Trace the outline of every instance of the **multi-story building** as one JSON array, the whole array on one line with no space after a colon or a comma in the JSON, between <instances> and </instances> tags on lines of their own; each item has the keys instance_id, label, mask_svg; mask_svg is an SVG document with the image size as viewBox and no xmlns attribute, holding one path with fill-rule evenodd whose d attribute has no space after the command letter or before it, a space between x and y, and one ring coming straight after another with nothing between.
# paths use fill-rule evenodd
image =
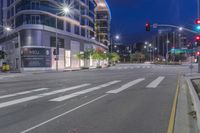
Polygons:
<instances>
[{"instance_id":1,"label":"multi-story building","mask_svg":"<svg viewBox=\"0 0 200 133\"><path fill-rule=\"evenodd\" d=\"M98 42L94 39L95 35L95 10L96 4L94 0L1 0L0 8L0 21L1 25L6 26L12 26L12 31L8 33L6 31L0 32L0 49L6 52L8 56L7 55L6 61L10 64L13 69L31 70L52 69L56 69L56 63L55 56L54 52L56 48L56 41L57 40L59 46L59 51L58 49L59 56L58 65L59 69L72 68L77 68L83 65L83 64L75 55L87 49L97 49L95 48L107 49L107 46L102 43ZM68 5L70 9L70 13L66 15L61 12L63 6ZM56 32L58 37L57 39L56 38ZM91 65L94 63L88 63Z\"/></svg>"},{"instance_id":2,"label":"multi-story building","mask_svg":"<svg viewBox=\"0 0 200 133\"><path fill-rule=\"evenodd\" d=\"M96 39L97 40L102 43L104 43L107 47L110 43L110 28L111 18L111 14L108 4L107 5L106 0L95 0L97 4L96 8L95 9L96 14L95 21L96 21L95 23Z\"/></svg>"}]
</instances>

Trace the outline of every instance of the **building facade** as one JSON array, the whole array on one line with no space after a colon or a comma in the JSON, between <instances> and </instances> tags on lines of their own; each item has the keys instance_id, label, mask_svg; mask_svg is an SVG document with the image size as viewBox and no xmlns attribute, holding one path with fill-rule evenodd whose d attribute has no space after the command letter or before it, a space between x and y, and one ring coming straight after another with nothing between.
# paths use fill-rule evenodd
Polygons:
<instances>
[{"instance_id":1,"label":"building facade","mask_svg":"<svg viewBox=\"0 0 200 133\"><path fill-rule=\"evenodd\" d=\"M98 41L102 43L107 46L110 44L110 30L111 18L111 14L108 4L107 5L106 0L95 0L97 4L96 8L95 9L95 15L96 13L95 20L95 25L96 37L97 41Z\"/></svg>"},{"instance_id":2,"label":"building facade","mask_svg":"<svg viewBox=\"0 0 200 133\"><path fill-rule=\"evenodd\" d=\"M72 68L78 68L85 65L84 62L80 61L76 56L77 54L86 50L87 49L95 49L99 48L107 51L107 46L93 39L95 36L95 12L96 4L94 0L27 0L1 0L1 12L0 19L1 25L6 26L12 26L12 31L8 33L5 31L1 32L0 39L0 50L6 51L7 55L6 62L10 64L13 69L32 70L37 70L56 69L56 57L55 52L56 48L56 39L59 46L58 51L59 54L58 59L58 65L59 69ZM70 13L66 15L63 14L61 9L64 4L70 6ZM94 65L92 58L88 66ZM56 38L56 32L58 37L57 40Z\"/></svg>"}]
</instances>

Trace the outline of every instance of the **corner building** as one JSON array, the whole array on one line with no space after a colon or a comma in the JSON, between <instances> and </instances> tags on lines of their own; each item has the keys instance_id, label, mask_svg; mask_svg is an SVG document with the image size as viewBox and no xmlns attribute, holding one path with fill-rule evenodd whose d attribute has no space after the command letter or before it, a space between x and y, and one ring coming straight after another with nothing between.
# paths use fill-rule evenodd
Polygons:
<instances>
[{"instance_id":1,"label":"corner building","mask_svg":"<svg viewBox=\"0 0 200 133\"><path fill-rule=\"evenodd\" d=\"M102 43L107 46L111 45L110 44L110 33L111 17L111 12L107 3L106 0L96 0L94 1L98 4L97 5L95 9L95 26L96 36L96 40Z\"/></svg>"},{"instance_id":2,"label":"corner building","mask_svg":"<svg viewBox=\"0 0 200 133\"><path fill-rule=\"evenodd\" d=\"M77 59L76 55L81 52L85 51L87 49L95 49L99 48L107 51L107 46L95 40L95 14L96 2L93 0L1 0L0 21L2 26L11 26L13 30L8 33L1 29L0 32L0 50L7 52L6 62L11 65L12 69L16 70L21 69L22 71L31 70L52 70L56 69L56 64L54 52L56 48L56 30L58 34L59 56L58 66L60 70L71 68L78 68L82 66L85 66L84 62ZM60 6L64 4L71 5L71 10L69 15L63 15L61 12ZM88 63L88 67L95 65L95 62L90 59L90 63ZM57 19L57 29L56 26L56 17Z\"/></svg>"}]
</instances>

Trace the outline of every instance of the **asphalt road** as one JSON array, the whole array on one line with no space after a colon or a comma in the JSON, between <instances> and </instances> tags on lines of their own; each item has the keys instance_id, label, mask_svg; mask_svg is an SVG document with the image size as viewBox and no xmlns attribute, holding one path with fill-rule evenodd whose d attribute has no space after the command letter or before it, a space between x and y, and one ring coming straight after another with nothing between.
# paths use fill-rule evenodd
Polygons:
<instances>
[{"instance_id":1,"label":"asphalt road","mask_svg":"<svg viewBox=\"0 0 200 133\"><path fill-rule=\"evenodd\" d=\"M188 66L157 66L145 64L137 65L131 65L124 64L110 68L98 70L68 72L35 74L18 77L0 79L0 133L166 133L168 126L172 105L177 83L178 74L188 72Z\"/></svg>"}]
</instances>

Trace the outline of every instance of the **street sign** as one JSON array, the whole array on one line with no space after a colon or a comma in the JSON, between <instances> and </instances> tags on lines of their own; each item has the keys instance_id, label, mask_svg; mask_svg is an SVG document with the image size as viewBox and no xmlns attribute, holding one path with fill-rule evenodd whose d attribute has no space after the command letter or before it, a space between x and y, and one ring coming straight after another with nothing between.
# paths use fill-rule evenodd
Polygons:
<instances>
[{"instance_id":1,"label":"street sign","mask_svg":"<svg viewBox=\"0 0 200 133\"><path fill-rule=\"evenodd\" d=\"M158 24L156 22L154 25L153 23L153 28L156 28L154 29L158 28Z\"/></svg>"}]
</instances>

